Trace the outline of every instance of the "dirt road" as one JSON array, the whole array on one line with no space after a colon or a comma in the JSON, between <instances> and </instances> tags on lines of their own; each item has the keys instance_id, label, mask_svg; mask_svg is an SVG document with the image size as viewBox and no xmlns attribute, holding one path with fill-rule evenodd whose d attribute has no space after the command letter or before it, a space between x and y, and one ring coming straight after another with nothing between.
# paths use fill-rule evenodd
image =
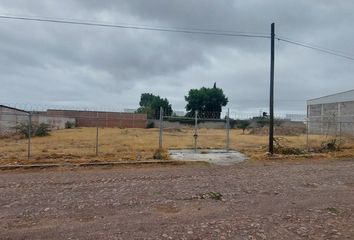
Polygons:
<instances>
[{"instance_id":1,"label":"dirt road","mask_svg":"<svg viewBox=\"0 0 354 240\"><path fill-rule=\"evenodd\" d=\"M0 239L229 239L354 239L354 161L311 161L306 162L288 163L274 162L247 162L234 166L210 166L202 165L125 167L110 169L11 171L0 172Z\"/></svg>"}]
</instances>

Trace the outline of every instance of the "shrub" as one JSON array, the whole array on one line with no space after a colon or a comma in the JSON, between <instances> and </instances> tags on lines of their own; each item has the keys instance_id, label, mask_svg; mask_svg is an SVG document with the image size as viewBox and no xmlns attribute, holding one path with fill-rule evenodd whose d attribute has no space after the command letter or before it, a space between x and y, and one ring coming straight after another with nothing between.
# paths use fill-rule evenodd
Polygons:
<instances>
[{"instance_id":1,"label":"shrub","mask_svg":"<svg viewBox=\"0 0 354 240\"><path fill-rule=\"evenodd\" d=\"M76 126L75 122L67 121L65 124L65 128L67 129L71 129L76 127Z\"/></svg>"},{"instance_id":2,"label":"shrub","mask_svg":"<svg viewBox=\"0 0 354 240\"><path fill-rule=\"evenodd\" d=\"M160 160L167 160L169 159L169 155L167 151L163 149L158 149L154 152L153 159Z\"/></svg>"},{"instance_id":3,"label":"shrub","mask_svg":"<svg viewBox=\"0 0 354 240\"><path fill-rule=\"evenodd\" d=\"M28 138L29 134L29 124L25 123L21 123L17 124L14 128L16 131L16 133L27 138ZM31 127L31 136L33 136L34 124L32 124Z\"/></svg>"},{"instance_id":4,"label":"shrub","mask_svg":"<svg viewBox=\"0 0 354 240\"><path fill-rule=\"evenodd\" d=\"M30 133L31 137L34 136L38 136L40 137L49 135L50 129L48 124L44 123L39 124L39 125L32 123L31 125L31 129ZM18 134L24 137L28 138L29 136L29 124L27 123L19 123L15 128Z\"/></svg>"},{"instance_id":5,"label":"shrub","mask_svg":"<svg viewBox=\"0 0 354 240\"><path fill-rule=\"evenodd\" d=\"M323 152L328 152L339 151L341 146L343 142L341 140L335 139L331 139L331 140L323 142L322 142L320 151Z\"/></svg>"},{"instance_id":6,"label":"shrub","mask_svg":"<svg viewBox=\"0 0 354 240\"><path fill-rule=\"evenodd\" d=\"M150 121L152 122L148 122L146 127L149 128L154 128L154 122Z\"/></svg>"},{"instance_id":7,"label":"shrub","mask_svg":"<svg viewBox=\"0 0 354 240\"><path fill-rule=\"evenodd\" d=\"M243 135L245 131L249 126L250 126L251 122L250 120L237 120L236 123L236 127L243 130Z\"/></svg>"},{"instance_id":8,"label":"shrub","mask_svg":"<svg viewBox=\"0 0 354 240\"><path fill-rule=\"evenodd\" d=\"M288 141L287 140L283 138L281 138L277 137L279 138L274 138L274 152L278 154L291 155L301 155L307 153L302 149L294 147L291 147L285 146L284 142Z\"/></svg>"},{"instance_id":9,"label":"shrub","mask_svg":"<svg viewBox=\"0 0 354 240\"><path fill-rule=\"evenodd\" d=\"M37 126L36 127L34 132L34 136L40 136L38 137L48 136L50 131L49 124L43 123L41 123Z\"/></svg>"}]
</instances>

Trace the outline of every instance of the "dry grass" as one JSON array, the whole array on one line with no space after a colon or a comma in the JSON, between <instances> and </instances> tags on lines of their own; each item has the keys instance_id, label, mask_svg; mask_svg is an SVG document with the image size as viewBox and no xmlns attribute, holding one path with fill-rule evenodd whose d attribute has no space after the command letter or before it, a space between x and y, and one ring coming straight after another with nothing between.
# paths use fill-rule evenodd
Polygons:
<instances>
[{"instance_id":1,"label":"dry grass","mask_svg":"<svg viewBox=\"0 0 354 240\"><path fill-rule=\"evenodd\" d=\"M104 161L137 160L152 159L155 151L158 147L158 129L121 129L115 128L99 129L99 155L95 156L95 146L96 128L82 128L78 129L70 129L53 131L51 136L43 137L37 137L32 139L32 156L31 160L27 160L27 140L11 138L7 139L0 139L0 164L16 163L20 164L29 163L77 162ZM232 130L230 147L244 153L254 159L264 159L266 155L266 149L268 137L264 136L245 134L243 135L241 130ZM165 149L182 148L194 148L193 129L184 129L180 130L172 129L164 129L163 144ZM198 148L225 148L226 142L226 137L225 130L219 129L199 129ZM329 154L319 154L312 156L320 158L327 157L354 157L353 140L347 140L343 150L342 151ZM298 136L286 136L286 144L293 147L306 148L306 135ZM325 136L312 136L309 136L310 147L319 147L324 140L326 140Z\"/></svg>"}]
</instances>

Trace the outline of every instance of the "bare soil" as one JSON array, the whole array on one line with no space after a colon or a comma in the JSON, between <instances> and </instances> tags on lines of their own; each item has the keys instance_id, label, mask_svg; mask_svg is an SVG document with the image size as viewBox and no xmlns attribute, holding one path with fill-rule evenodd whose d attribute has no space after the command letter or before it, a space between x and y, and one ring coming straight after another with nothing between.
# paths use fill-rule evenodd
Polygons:
<instances>
[{"instance_id":1,"label":"bare soil","mask_svg":"<svg viewBox=\"0 0 354 240\"><path fill-rule=\"evenodd\" d=\"M51 136L41 137L35 137L31 139L31 156L28 160L28 140L13 138L0 139L0 165L46 164L85 163L96 162L149 160L153 159L157 149L159 148L159 129L129 129L109 128L99 129L98 152L98 156L96 156L96 128L78 128L76 129L64 129L51 132ZM230 132L230 149L244 153L251 159L264 159L267 148L269 137L264 135L243 134L241 130L232 129ZM166 152L171 149L194 149L194 129L182 129L174 130L165 128L163 136L163 146ZM327 142L333 140L333 136L309 135L285 136L279 135L276 128L276 138L282 138L284 147L298 148L303 150L320 148L323 142ZM225 149L226 145L226 133L225 129L198 129L198 136L197 147L201 149ZM303 158L307 157L316 158L354 158L354 138L346 138L342 137L343 143L340 151L325 154L321 153L313 153L302 155L282 155L281 158ZM292 131L290 126L288 130Z\"/></svg>"},{"instance_id":2,"label":"bare soil","mask_svg":"<svg viewBox=\"0 0 354 240\"><path fill-rule=\"evenodd\" d=\"M288 239L354 239L354 160L310 160L293 162L249 161L233 166L220 166L204 165L123 167L103 169L78 169L7 171L0 172L0 239Z\"/></svg>"}]
</instances>

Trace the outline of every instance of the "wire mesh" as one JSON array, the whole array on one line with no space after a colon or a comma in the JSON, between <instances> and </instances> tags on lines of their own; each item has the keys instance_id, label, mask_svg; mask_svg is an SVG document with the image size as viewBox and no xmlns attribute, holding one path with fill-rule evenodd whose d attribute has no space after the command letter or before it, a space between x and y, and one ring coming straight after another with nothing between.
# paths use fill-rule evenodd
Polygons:
<instances>
[{"instance_id":1,"label":"wire mesh","mask_svg":"<svg viewBox=\"0 0 354 240\"><path fill-rule=\"evenodd\" d=\"M1 108L0 115L0 163L28 163L75 162L133 160L141 160L152 159L156 150L160 148L167 149L196 149L201 152L205 149L224 149L239 150L245 152L257 151L264 154L268 141L269 120L267 116L260 115L242 119L240 114L230 111L217 112L201 111L187 112L177 114L162 110L163 114L159 120L160 110L153 114L152 118L148 119L148 114L139 114L132 112L123 112L51 109L44 111L34 111L28 112L11 108ZM352 144L354 133L354 119L321 119L312 119L301 121L294 121L284 118L275 118L275 138L281 138L285 145L302 149L308 151L319 151L327 143L335 140L339 143ZM50 131L50 135L43 137L32 136L30 143L28 138L29 126L31 126L31 134L35 135L40 124L45 124ZM29 120L31 115L31 125Z\"/></svg>"}]
</instances>

